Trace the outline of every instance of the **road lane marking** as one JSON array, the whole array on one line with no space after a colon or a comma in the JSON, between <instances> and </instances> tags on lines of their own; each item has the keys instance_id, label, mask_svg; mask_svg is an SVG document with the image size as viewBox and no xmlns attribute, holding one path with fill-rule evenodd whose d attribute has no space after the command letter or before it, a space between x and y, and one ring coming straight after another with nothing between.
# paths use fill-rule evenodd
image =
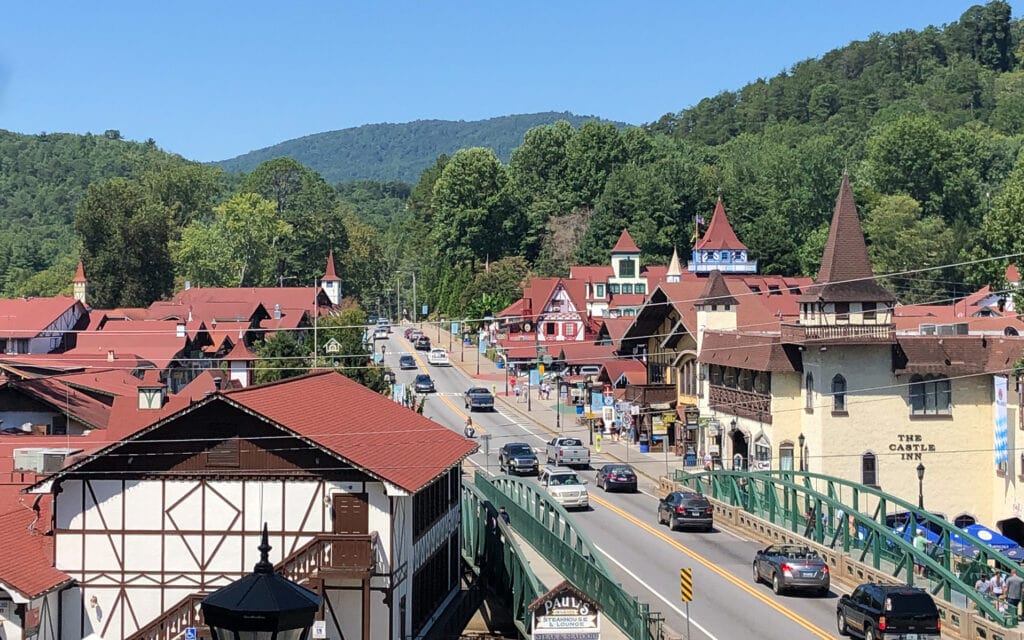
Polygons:
<instances>
[{"instance_id":1,"label":"road lane marking","mask_svg":"<svg viewBox=\"0 0 1024 640\"><path fill-rule=\"evenodd\" d=\"M685 619L689 619L690 623L707 636L711 640L717 640L717 638L695 620L691 617L686 615L683 610L678 607L671 601L666 598L654 588L643 581L643 580L601 547L595 544L594 547L634 580L663 602L680 616Z\"/></svg>"},{"instance_id":2,"label":"road lane marking","mask_svg":"<svg viewBox=\"0 0 1024 640\"><path fill-rule=\"evenodd\" d=\"M591 503L597 503L623 518L666 542L692 558L706 568L762 602L812 633L816 636L825 640L830 640L834 637L810 621L788 610L778 602L766 596L753 588L745 582L722 569L712 562L640 519L595 495L590 495Z\"/></svg>"}]
</instances>

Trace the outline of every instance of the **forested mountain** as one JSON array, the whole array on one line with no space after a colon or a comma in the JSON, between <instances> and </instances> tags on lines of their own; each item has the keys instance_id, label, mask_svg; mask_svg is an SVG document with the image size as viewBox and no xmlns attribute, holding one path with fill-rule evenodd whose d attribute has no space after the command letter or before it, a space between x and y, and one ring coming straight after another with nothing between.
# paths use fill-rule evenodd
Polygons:
<instances>
[{"instance_id":1,"label":"forested mountain","mask_svg":"<svg viewBox=\"0 0 1024 640\"><path fill-rule=\"evenodd\" d=\"M264 161L280 157L289 157L316 171L331 183L360 180L415 182L422 171L432 164L439 155L453 153L460 148L485 147L494 150L499 158L507 162L513 149L521 144L524 134L531 128L564 120L577 127L585 121L597 119L593 116L580 116L565 112L540 113L511 115L475 121L422 120L398 124L373 124L305 136L214 163L229 172L249 172Z\"/></svg>"}]
</instances>

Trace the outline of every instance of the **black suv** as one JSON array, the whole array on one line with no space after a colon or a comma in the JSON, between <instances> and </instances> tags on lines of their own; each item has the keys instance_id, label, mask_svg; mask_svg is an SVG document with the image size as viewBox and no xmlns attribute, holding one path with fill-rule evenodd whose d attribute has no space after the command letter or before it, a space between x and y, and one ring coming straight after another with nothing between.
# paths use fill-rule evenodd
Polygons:
<instances>
[{"instance_id":1,"label":"black suv","mask_svg":"<svg viewBox=\"0 0 1024 640\"><path fill-rule=\"evenodd\" d=\"M713 507L704 495L691 492L677 492L671 493L660 500L657 515L659 524L668 524L672 530L679 528L696 527L709 532L713 530Z\"/></svg>"},{"instance_id":2,"label":"black suv","mask_svg":"<svg viewBox=\"0 0 1024 640\"><path fill-rule=\"evenodd\" d=\"M507 473L519 475L528 474L537 474L539 467L539 463L536 455L531 447L525 443L507 443L500 448L499 455L499 468Z\"/></svg>"},{"instance_id":3,"label":"black suv","mask_svg":"<svg viewBox=\"0 0 1024 640\"><path fill-rule=\"evenodd\" d=\"M858 634L869 640L877 640L883 638L916 638L920 640L939 640L941 635L941 624L938 611L932 598L925 590L905 585L868 583L860 585L849 595L843 595L837 603L837 626L840 635Z\"/></svg>"}]
</instances>

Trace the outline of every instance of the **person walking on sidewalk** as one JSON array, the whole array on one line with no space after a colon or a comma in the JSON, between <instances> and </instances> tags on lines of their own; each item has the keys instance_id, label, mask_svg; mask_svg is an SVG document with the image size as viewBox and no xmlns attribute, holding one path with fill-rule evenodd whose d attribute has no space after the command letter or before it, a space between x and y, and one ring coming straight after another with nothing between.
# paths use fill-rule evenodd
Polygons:
<instances>
[{"instance_id":1,"label":"person walking on sidewalk","mask_svg":"<svg viewBox=\"0 0 1024 640\"><path fill-rule=\"evenodd\" d=\"M1018 615L1018 610L1022 594L1022 586L1024 586L1024 579L1018 575L1018 569L1011 569L1010 575L1005 582L1005 589L1006 599L1009 606L1014 615Z\"/></svg>"}]
</instances>

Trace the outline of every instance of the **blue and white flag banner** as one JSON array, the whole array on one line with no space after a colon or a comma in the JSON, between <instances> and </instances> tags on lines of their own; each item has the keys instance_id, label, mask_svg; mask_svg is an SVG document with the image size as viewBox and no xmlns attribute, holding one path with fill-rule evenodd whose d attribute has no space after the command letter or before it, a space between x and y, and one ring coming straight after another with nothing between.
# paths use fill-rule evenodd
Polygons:
<instances>
[{"instance_id":1,"label":"blue and white flag banner","mask_svg":"<svg viewBox=\"0 0 1024 640\"><path fill-rule=\"evenodd\" d=\"M994 394L995 400L994 423L995 430L994 445L995 462L997 467L1004 468L1008 461L1008 437L1007 414L1007 398L1008 380L1006 376L994 376Z\"/></svg>"}]
</instances>

